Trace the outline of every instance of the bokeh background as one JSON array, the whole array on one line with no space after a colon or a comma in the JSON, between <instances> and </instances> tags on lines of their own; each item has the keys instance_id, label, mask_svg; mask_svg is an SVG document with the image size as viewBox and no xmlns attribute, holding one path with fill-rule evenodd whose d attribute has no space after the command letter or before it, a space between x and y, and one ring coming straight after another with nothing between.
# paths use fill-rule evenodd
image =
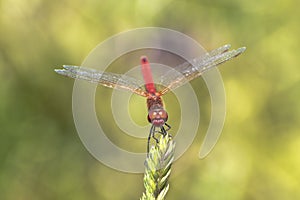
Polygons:
<instances>
[{"instance_id":1,"label":"bokeh background","mask_svg":"<svg viewBox=\"0 0 300 200\"><path fill-rule=\"evenodd\" d=\"M248 200L283 199L300 199L300 137L299 133L300 115L300 69L299 65L300 45L299 39L300 31L300 2L295 0L263 0L243 1L233 0L199 1L159 0L149 1L143 0L127 1L65 0L61 1L29 0L0 0L0 180L0 200L33 200L138 199L144 190L142 181L143 175L118 172L103 165L92 157L84 147L78 136L73 122L71 105L73 80L62 77L54 73L53 69L65 64L79 65L93 48L100 42L117 33L139 27L154 26L169 28L182 32L194 38L209 50L230 42L234 48L246 46L247 50L242 56L225 64L220 68L224 81L227 98L227 116L221 138L209 156L203 160L198 160L198 152L210 119L210 107L209 96L202 78L191 82L197 94L201 111L201 119L198 134L190 149L174 164L170 180L170 189L166 199ZM113 132L109 137L123 147L135 145L135 139L120 139L122 135L112 120L106 119L112 114L106 114L100 111L111 112L100 105L110 100L111 91L107 89L102 97L97 98L98 115ZM135 120L142 118L138 123L144 123L146 112L144 101L139 99L137 105L143 109L143 114L134 114L136 107L133 100L129 106ZM169 112L178 112L176 101L167 105ZM178 116L173 115L170 120L176 130ZM164 100L172 101L172 93ZM145 145L145 139L138 142Z\"/></svg>"}]
</instances>

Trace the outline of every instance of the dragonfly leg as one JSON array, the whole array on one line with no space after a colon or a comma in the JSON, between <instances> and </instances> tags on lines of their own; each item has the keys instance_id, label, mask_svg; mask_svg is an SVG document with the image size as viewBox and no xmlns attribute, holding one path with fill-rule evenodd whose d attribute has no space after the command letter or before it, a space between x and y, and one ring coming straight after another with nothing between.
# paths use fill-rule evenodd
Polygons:
<instances>
[{"instance_id":1,"label":"dragonfly leg","mask_svg":"<svg viewBox=\"0 0 300 200\"><path fill-rule=\"evenodd\" d=\"M147 153L149 153L150 147L150 141L152 137L156 142L157 143L159 143L159 139L155 137L155 133L158 133L164 135L162 136L166 136L167 135L167 131L170 130L171 126L165 123L165 124L167 127L168 128L164 128L162 125L160 128L160 130L156 130L155 131L156 127L152 125L150 131L148 138L147 149ZM171 135L168 136L171 137Z\"/></svg>"},{"instance_id":2,"label":"dragonfly leg","mask_svg":"<svg viewBox=\"0 0 300 200\"><path fill-rule=\"evenodd\" d=\"M159 131L155 130L155 127L154 130L152 137L156 142L157 144L159 141L159 139L155 137L155 133L162 133Z\"/></svg>"},{"instance_id":3,"label":"dragonfly leg","mask_svg":"<svg viewBox=\"0 0 300 200\"><path fill-rule=\"evenodd\" d=\"M167 134L167 130L162 126L161 128L161 132L160 133L164 136L168 135Z\"/></svg>"},{"instance_id":4,"label":"dragonfly leg","mask_svg":"<svg viewBox=\"0 0 300 200\"><path fill-rule=\"evenodd\" d=\"M152 125L149 133L147 145L147 155L149 153L150 147L150 143L151 137L154 137L155 129L156 128Z\"/></svg>"},{"instance_id":5,"label":"dragonfly leg","mask_svg":"<svg viewBox=\"0 0 300 200\"><path fill-rule=\"evenodd\" d=\"M171 129L171 126L169 124L165 123L166 128L167 126L166 131L167 131Z\"/></svg>"}]
</instances>

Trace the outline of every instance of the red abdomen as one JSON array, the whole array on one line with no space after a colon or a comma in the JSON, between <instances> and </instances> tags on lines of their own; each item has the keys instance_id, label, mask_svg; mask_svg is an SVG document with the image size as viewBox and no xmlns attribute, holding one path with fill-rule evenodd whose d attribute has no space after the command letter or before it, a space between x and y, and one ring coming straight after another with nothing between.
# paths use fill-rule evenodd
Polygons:
<instances>
[{"instance_id":1,"label":"red abdomen","mask_svg":"<svg viewBox=\"0 0 300 200\"><path fill-rule=\"evenodd\" d=\"M152 94L155 94L156 92L156 90L152 76L152 74L149 62L146 56L142 56L141 58L142 72L145 84L146 91Z\"/></svg>"}]
</instances>

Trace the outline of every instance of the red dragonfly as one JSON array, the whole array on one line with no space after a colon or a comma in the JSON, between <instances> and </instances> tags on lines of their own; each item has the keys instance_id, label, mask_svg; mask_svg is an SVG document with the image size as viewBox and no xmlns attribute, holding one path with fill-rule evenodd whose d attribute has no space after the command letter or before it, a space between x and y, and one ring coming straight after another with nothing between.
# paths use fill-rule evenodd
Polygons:
<instances>
[{"instance_id":1,"label":"red dragonfly","mask_svg":"<svg viewBox=\"0 0 300 200\"><path fill-rule=\"evenodd\" d=\"M55 69L55 72L62 75L77 79L85 80L94 83L100 84L107 87L126 90L147 98L148 118L148 122L152 124L148 138L147 152L149 152L149 144L152 137L158 143L158 139L154 136L157 132L165 136L171 127L171 126L166 123L168 119L168 114L164 108L161 96L170 91L198 77L208 70L237 56L244 52L246 48L242 47L238 49L229 51L231 45L225 45L203 55L200 57L184 63L176 67L169 71L161 77L159 84L163 86L162 90L158 91L157 90L154 83L148 58L145 56L141 56L141 67L144 83L134 78L125 75L105 72L78 66L63 65L63 69Z\"/></svg>"}]
</instances>

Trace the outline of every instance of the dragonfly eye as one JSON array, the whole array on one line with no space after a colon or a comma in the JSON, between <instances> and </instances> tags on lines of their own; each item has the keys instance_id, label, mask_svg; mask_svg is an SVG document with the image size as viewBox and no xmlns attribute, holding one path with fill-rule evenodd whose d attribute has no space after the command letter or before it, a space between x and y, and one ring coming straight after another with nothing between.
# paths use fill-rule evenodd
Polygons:
<instances>
[{"instance_id":1,"label":"dragonfly eye","mask_svg":"<svg viewBox=\"0 0 300 200\"><path fill-rule=\"evenodd\" d=\"M168 115L166 111L164 110L163 110L159 112L160 117L166 121L167 121L168 117Z\"/></svg>"},{"instance_id":2,"label":"dragonfly eye","mask_svg":"<svg viewBox=\"0 0 300 200\"><path fill-rule=\"evenodd\" d=\"M167 119L167 115L168 116L166 111L165 110L161 110L155 111L156 110L152 111L154 110L150 111L148 115L150 119L159 118L163 119Z\"/></svg>"}]
</instances>

